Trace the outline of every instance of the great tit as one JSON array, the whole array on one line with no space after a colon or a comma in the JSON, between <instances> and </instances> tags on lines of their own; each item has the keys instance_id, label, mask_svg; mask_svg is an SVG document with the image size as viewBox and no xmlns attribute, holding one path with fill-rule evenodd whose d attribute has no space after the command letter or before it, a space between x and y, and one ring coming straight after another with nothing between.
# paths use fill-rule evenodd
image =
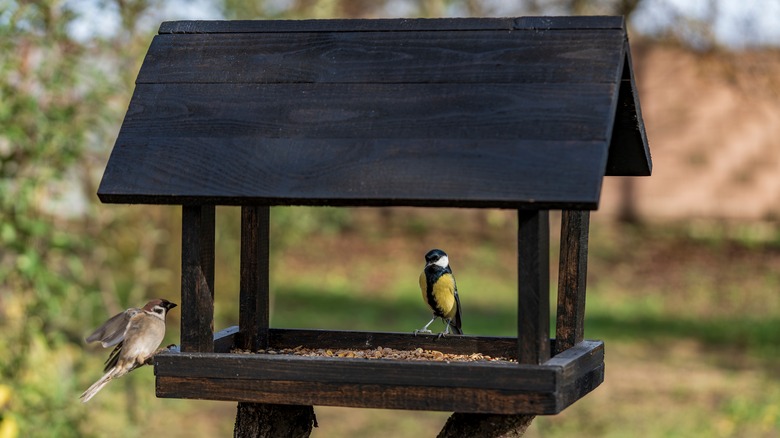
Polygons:
<instances>
[{"instance_id":1,"label":"great tit","mask_svg":"<svg viewBox=\"0 0 780 438\"><path fill-rule=\"evenodd\" d=\"M437 318L441 318L446 324L445 330L439 336L449 333L451 327L454 334L463 334L461 327L461 308L454 276L448 262L448 256L443 250L433 249L425 255L426 266L418 279L423 299L433 313L433 318L421 329L417 330L413 333L432 333L428 328Z\"/></svg>"}]
</instances>

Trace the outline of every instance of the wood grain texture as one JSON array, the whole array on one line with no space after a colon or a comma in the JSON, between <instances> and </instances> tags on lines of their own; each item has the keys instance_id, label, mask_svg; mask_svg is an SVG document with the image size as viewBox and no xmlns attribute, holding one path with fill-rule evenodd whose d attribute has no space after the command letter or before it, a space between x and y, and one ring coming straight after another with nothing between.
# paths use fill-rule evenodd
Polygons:
<instances>
[{"instance_id":1,"label":"wood grain texture","mask_svg":"<svg viewBox=\"0 0 780 438\"><path fill-rule=\"evenodd\" d=\"M529 415L471 414L456 412L450 416L442 429L439 433L436 438L461 438L466 437L497 438L522 437L535 417L535 415Z\"/></svg>"},{"instance_id":2,"label":"wood grain texture","mask_svg":"<svg viewBox=\"0 0 780 438\"><path fill-rule=\"evenodd\" d=\"M182 231L181 316L181 350L185 352L214 352L213 328L214 300L214 264L215 210L214 206L186 205L182 207Z\"/></svg>"},{"instance_id":3,"label":"wood grain texture","mask_svg":"<svg viewBox=\"0 0 780 438\"><path fill-rule=\"evenodd\" d=\"M239 320L240 331L236 338L236 348L255 350L268 347L268 333L270 314L269 287L269 255L270 211L267 206L244 206L241 210L241 248L240 269Z\"/></svg>"},{"instance_id":4,"label":"wood grain texture","mask_svg":"<svg viewBox=\"0 0 780 438\"><path fill-rule=\"evenodd\" d=\"M301 406L273 404L239 403L238 405L233 438L308 438L312 430L318 424L312 406Z\"/></svg>"},{"instance_id":5,"label":"wood grain texture","mask_svg":"<svg viewBox=\"0 0 780 438\"><path fill-rule=\"evenodd\" d=\"M140 73L137 86L98 192L103 203L213 203L235 205L420 205L464 207L595 209L604 174L648 174L650 160L633 83L624 23L621 17L523 17L515 19L323 20L244 22L181 22L164 24L153 42ZM432 171L437 173L436 186L430 185ZM592 145L586 151L571 145Z\"/></svg>"},{"instance_id":6,"label":"wood grain texture","mask_svg":"<svg viewBox=\"0 0 780 438\"><path fill-rule=\"evenodd\" d=\"M418 361L355 359L332 357L317 357L273 354L237 354L227 353L219 354L183 353L155 358L156 372L158 376L260 380L371 384L460 388L484 388L520 391L526 390L547 391L555 389L557 367L533 367L515 363Z\"/></svg>"},{"instance_id":7,"label":"wood grain texture","mask_svg":"<svg viewBox=\"0 0 780 438\"><path fill-rule=\"evenodd\" d=\"M541 365L501 364L489 362L455 363L382 360L362 360L339 358L286 356L262 354L163 353L155 357L155 373L157 377L157 394L161 397L192 398L249 402L432 410L510 414L553 414L596 387L603 379L603 342L585 341Z\"/></svg>"},{"instance_id":8,"label":"wood grain texture","mask_svg":"<svg viewBox=\"0 0 780 438\"><path fill-rule=\"evenodd\" d=\"M216 148L226 139L300 139L419 139L581 141L606 141L613 95L617 89L617 84L339 84L305 84L139 84L123 123L122 132L129 136L146 134L151 137L174 141L181 138L211 138Z\"/></svg>"},{"instance_id":9,"label":"wood grain texture","mask_svg":"<svg viewBox=\"0 0 780 438\"><path fill-rule=\"evenodd\" d=\"M499 208L530 202L594 208L598 201L600 181L606 161L606 127L603 123L609 106L607 92L570 86L480 85L465 88L450 84L336 84L326 87L309 84L257 85L235 84L181 84L173 86L139 85L98 192L103 202L185 203L198 199L223 204L295 204L366 205L425 205L430 201L455 206L457 200ZM430 179L432 168L448 170ZM210 96L220 96L221 103L215 107ZM588 142L571 142L569 138L590 138ZM223 89L205 94L203 87Z\"/></svg>"},{"instance_id":10,"label":"wood grain texture","mask_svg":"<svg viewBox=\"0 0 780 438\"><path fill-rule=\"evenodd\" d=\"M512 414L521 413L544 414L556 414L559 394L555 393L527 393L509 394L505 391L468 388L462 389L350 384L335 384L324 382L312 382L245 380L208 378L209 379L161 376L157 378L157 396L163 398L180 398L282 404L335 406L369 408Z\"/></svg>"},{"instance_id":11,"label":"wood grain texture","mask_svg":"<svg viewBox=\"0 0 780 438\"><path fill-rule=\"evenodd\" d=\"M549 323L550 304L549 299L549 213L545 210L518 210L518 328L519 348L518 361L523 364L542 364L550 358Z\"/></svg>"},{"instance_id":12,"label":"wood grain texture","mask_svg":"<svg viewBox=\"0 0 780 438\"><path fill-rule=\"evenodd\" d=\"M427 19L342 19L320 20L265 20L189 21L179 21L163 22L159 30L159 34L174 33L185 33L190 34L213 33L322 32L430 31L469 30L501 30L524 29L546 30L553 29L625 29L624 17L616 16L549 16L543 17L493 18L449 18Z\"/></svg>"},{"instance_id":13,"label":"wood grain texture","mask_svg":"<svg viewBox=\"0 0 780 438\"><path fill-rule=\"evenodd\" d=\"M556 353L559 353L582 341L584 337L584 327L586 292L589 221L590 211L578 211L566 210L562 212L558 286L558 300L556 318Z\"/></svg>"},{"instance_id":14,"label":"wood grain texture","mask_svg":"<svg viewBox=\"0 0 780 438\"><path fill-rule=\"evenodd\" d=\"M154 38L135 83L256 83L267 84L290 83L532 83L615 83L623 58L624 33L620 30L568 30L553 32L523 31L492 31L391 32L357 33L342 32L320 33L261 33L197 34L192 35L166 34Z\"/></svg>"}]
</instances>

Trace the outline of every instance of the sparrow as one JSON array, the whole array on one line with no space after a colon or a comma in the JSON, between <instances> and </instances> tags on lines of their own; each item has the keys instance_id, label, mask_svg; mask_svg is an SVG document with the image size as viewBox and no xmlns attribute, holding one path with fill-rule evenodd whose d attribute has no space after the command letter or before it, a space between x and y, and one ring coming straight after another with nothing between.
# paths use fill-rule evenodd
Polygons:
<instances>
[{"instance_id":1,"label":"sparrow","mask_svg":"<svg viewBox=\"0 0 780 438\"><path fill-rule=\"evenodd\" d=\"M150 301L142 308L130 308L112 317L86 338L87 342L99 341L104 348L115 346L105 363L104 375L84 392L80 397L82 403L86 403L109 382L124 375L143 364L155 354L165 335L165 319L167 312L178 305L165 299L155 299Z\"/></svg>"},{"instance_id":2,"label":"sparrow","mask_svg":"<svg viewBox=\"0 0 780 438\"><path fill-rule=\"evenodd\" d=\"M443 251L438 249L433 249L424 256L426 264L419 278L419 283L423 299L433 313L433 318L421 329L417 330L413 333L432 333L428 328L437 318L441 318L446 324L444 332L439 333L439 337L449 333L451 327L453 333L462 335L461 324L461 307L454 276L450 267L447 254Z\"/></svg>"}]
</instances>

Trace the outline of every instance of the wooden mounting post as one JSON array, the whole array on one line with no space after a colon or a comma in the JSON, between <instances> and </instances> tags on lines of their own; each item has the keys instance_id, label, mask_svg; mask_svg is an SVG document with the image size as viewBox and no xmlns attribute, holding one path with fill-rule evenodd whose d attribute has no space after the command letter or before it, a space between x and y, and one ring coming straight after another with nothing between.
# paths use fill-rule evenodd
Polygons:
<instances>
[{"instance_id":1,"label":"wooden mounting post","mask_svg":"<svg viewBox=\"0 0 780 438\"><path fill-rule=\"evenodd\" d=\"M562 214L558 293L555 351L556 355L584 340L584 326L587 268L588 235L589 231L589 211L576 211L564 210Z\"/></svg>"},{"instance_id":2,"label":"wooden mounting post","mask_svg":"<svg viewBox=\"0 0 780 438\"><path fill-rule=\"evenodd\" d=\"M550 358L549 319L550 304L549 299L549 214L547 210L518 210L518 339L519 344L518 363L538 365L544 363Z\"/></svg>"},{"instance_id":3,"label":"wooden mounting post","mask_svg":"<svg viewBox=\"0 0 780 438\"><path fill-rule=\"evenodd\" d=\"M236 348L255 351L268 347L269 309L269 222L270 210L268 206L260 206L256 207L245 206L241 207L241 243L240 276L239 327L239 333L236 339Z\"/></svg>"},{"instance_id":4,"label":"wooden mounting post","mask_svg":"<svg viewBox=\"0 0 780 438\"><path fill-rule=\"evenodd\" d=\"M182 261L181 284L181 352L214 352L213 332L214 296L214 254L215 232L215 207L211 205L184 205L182 211Z\"/></svg>"}]
</instances>

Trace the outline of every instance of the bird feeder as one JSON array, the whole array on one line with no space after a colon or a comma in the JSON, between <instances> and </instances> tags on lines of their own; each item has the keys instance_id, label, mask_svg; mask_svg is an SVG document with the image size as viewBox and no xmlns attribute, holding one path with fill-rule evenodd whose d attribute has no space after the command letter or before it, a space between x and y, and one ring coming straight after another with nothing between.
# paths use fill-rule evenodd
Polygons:
<instances>
[{"instance_id":1,"label":"bird feeder","mask_svg":"<svg viewBox=\"0 0 780 438\"><path fill-rule=\"evenodd\" d=\"M651 174L651 162L632 71L627 35L623 17L527 17L517 18L262 21L187 21L162 23L137 77L135 90L97 194L106 203L181 205L182 215L181 348L155 356L156 390L159 397L223 400L262 403L451 411L504 414L556 414L597 387L604 379L604 343L583 339L589 211L597 208L604 175L638 176ZM518 337L452 336L441 338L400 333L269 328L269 207L289 205L332 206L401 206L515 209L518 216ZM215 205L241 206L239 326L213 332ZM385 347L401 349L435 349L445 353L484 354L513 358L518 362L431 362L231 353L234 348L253 350L293 348L298 346L335 349ZM549 210L563 210L555 337L550 335Z\"/></svg>"}]
</instances>

